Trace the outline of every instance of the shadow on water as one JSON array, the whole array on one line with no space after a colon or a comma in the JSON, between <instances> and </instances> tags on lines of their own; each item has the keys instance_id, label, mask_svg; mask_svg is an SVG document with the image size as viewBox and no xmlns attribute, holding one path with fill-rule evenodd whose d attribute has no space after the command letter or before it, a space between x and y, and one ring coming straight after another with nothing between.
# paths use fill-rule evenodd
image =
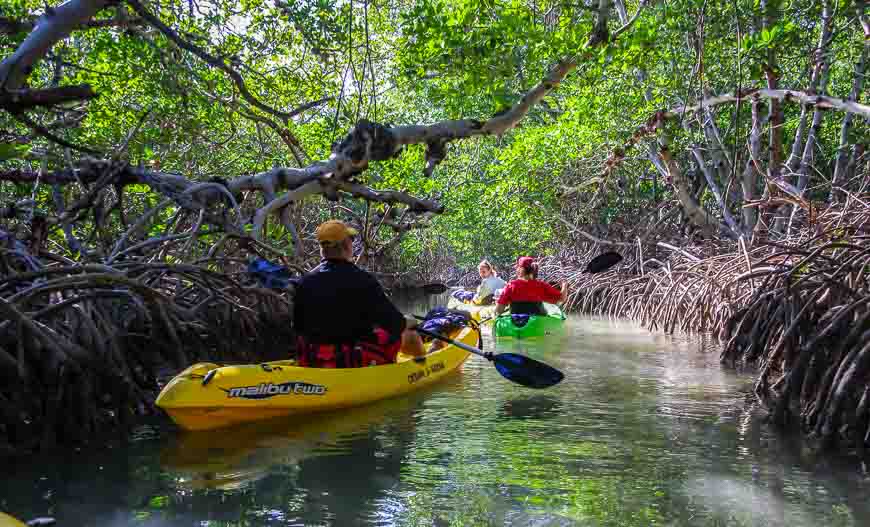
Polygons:
<instances>
[{"instance_id":1,"label":"shadow on water","mask_svg":"<svg viewBox=\"0 0 870 527\"><path fill-rule=\"evenodd\" d=\"M406 397L332 413L193 434L179 432L164 420L141 425L127 445L71 451L59 456L36 456L6 467L0 482L0 509L20 518L56 516L60 527L109 527L347 525L434 526L448 525L588 526L856 526L870 523L869 480L854 460L811 455L798 438L773 433L750 402L753 377L720 368L717 348L698 339L653 334L627 322L569 316L564 334L552 339L508 343L485 336L486 350L526 353L565 372L564 382L545 391L530 390L504 380L489 363L475 356L442 383ZM422 314L447 298L428 297L402 303L405 312Z\"/></svg>"}]
</instances>

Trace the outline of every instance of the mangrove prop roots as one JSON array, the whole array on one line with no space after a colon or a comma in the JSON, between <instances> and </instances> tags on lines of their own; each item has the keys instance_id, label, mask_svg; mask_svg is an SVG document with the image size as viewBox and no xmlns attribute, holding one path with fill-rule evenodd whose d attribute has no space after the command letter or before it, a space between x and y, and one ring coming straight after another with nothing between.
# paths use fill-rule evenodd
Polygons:
<instances>
[{"instance_id":1,"label":"mangrove prop roots","mask_svg":"<svg viewBox=\"0 0 870 527\"><path fill-rule=\"evenodd\" d=\"M657 331L712 332L723 344L721 362L731 366L757 368L756 396L768 410L771 421L779 425L796 425L824 446L843 445L870 446L870 239L870 195L851 196L843 205L829 208L794 237L777 243L738 243L736 249L707 258L695 256L691 247L676 250L665 256L637 258L638 249L625 248L625 260L618 269L594 276L573 272L551 273L550 278L566 278L572 288L566 307L587 313L630 317ZM556 269L555 262L545 262L541 270ZM583 269L580 260L573 267Z\"/></svg>"},{"instance_id":2,"label":"mangrove prop roots","mask_svg":"<svg viewBox=\"0 0 870 527\"><path fill-rule=\"evenodd\" d=\"M219 273L198 265L130 262L107 265L52 265L30 270L26 256L8 236L0 242L0 456L83 442L99 433L131 423L135 416L150 413L161 383L190 363L203 360L248 362L287 357L292 339L290 320L292 303L285 294L240 283L232 274Z\"/></svg>"}]
</instances>

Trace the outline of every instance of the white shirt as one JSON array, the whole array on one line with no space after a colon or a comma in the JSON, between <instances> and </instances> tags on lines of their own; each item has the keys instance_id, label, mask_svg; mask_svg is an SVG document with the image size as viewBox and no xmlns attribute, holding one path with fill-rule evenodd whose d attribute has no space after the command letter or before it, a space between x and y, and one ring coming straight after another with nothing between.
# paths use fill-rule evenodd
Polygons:
<instances>
[{"instance_id":1,"label":"white shirt","mask_svg":"<svg viewBox=\"0 0 870 527\"><path fill-rule=\"evenodd\" d=\"M478 301L490 295L494 295L498 289L502 289L507 283L499 277L492 275L482 281L478 288L474 299Z\"/></svg>"}]
</instances>

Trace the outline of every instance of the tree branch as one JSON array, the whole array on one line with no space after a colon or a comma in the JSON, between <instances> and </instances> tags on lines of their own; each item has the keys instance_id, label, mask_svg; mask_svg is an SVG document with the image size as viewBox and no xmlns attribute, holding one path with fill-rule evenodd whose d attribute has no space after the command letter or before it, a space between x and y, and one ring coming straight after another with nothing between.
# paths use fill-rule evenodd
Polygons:
<instances>
[{"instance_id":1,"label":"tree branch","mask_svg":"<svg viewBox=\"0 0 870 527\"><path fill-rule=\"evenodd\" d=\"M55 143L77 151L96 155L100 155L100 152L87 147L78 146L63 139L55 135L41 125L31 119L23 113L10 111L9 113L16 119L29 127L38 134Z\"/></svg>"},{"instance_id":2,"label":"tree branch","mask_svg":"<svg viewBox=\"0 0 870 527\"><path fill-rule=\"evenodd\" d=\"M70 0L56 7L48 9L44 15L37 21L34 29L12 55L0 62L0 89L8 91L21 88L26 78L32 71L34 65L45 56L55 43L68 37L73 30L87 23L97 12L108 4L108 0Z\"/></svg>"},{"instance_id":3,"label":"tree branch","mask_svg":"<svg viewBox=\"0 0 870 527\"><path fill-rule=\"evenodd\" d=\"M560 215L557 218L569 229L571 233L576 233L591 241L602 245L621 246L631 246L632 244L628 243L611 241L599 238L581 229Z\"/></svg>"},{"instance_id":4,"label":"tree branch","mask_svg":"<svg viewBox=\"0 0 870 527\"><path fill-rule=\"evenodd\" d=\"M32 31L39 21L38 17L30 17L18 20L8 17L0 17L0 34L5 34L11 36L21 32ZM74 28L76 30L95 28L104 28L115 27L122 28L144 24L142 19L137 18L122 20L113 17L103 19L91 20Z\"/></svg>"},{"instance_id":5,"label":"tree branch","mask_svg":"<svg viewBox=\"0 0 870 527\"><path fill-rule=\"evenodd\" d=\"M645 137L655 134L668 120L681 118L690 113L696 112L702 109L745 100L754 101L761 99L775 99L787 102L795 102L824 109L834 109L864 116L870 119L870 106L849 100L845 100L823 95L814 95L799 91L784 89L747 89L736 95L732 94L723 94L707 98L694 105L679 106L668 110L660 110L654 113L643 125L639 126L622 147L614 148L605 163L604 176L608 175L624 158L626 152L637 144Z\"/></svg>"},{"instance_id":6,"label":"tree branch","mask_svg":"<svg viewBox=\"0 0 870 527\"><path fill-rule=\"evenodd\" d=\"M623 26L614 31L611 36L611 40L615 40L617 38L623 33L629 29L636 21L647 4L647 0L641 0L635 13L632 17L625 22ZM620 5L621 3L617 5L621 15L624 10L624 4Z\"/></svg>"},{"instance_id":7,"label":"tree branch","mask_svg":"<svg viewBox=\"0 0 870 527\"><path fill-rule=\"evenodd\" d=\"M676 107L663 115L667 118L677 117L684 113L694 112L702 108L706 108L753 98L771 98L787 102L795 102L823 109L835 109L858 114L870 118L870 106L848 100L844 100L824 95L816 95L800 91L785 89L748 89L737 95L724 94L708 98L695 105Z\"/></svg>"},{"instance_id":8,"label":"tree branch","mask_svg":"<svg viewBox=\"0 0 870 527\"><path fill-rule=\"evenodd\" d=\"M451 141L482 135L501 135L515 127L531 108L557 87L570 72L577 67L578 60L592 57L591 48L608 42L607 23L612 5L610 0L599 0L595 29L577 57L565 59L557 63L538 84L528 91L514 107L485 121L469 119L444 121L428 125L409 125L389 128L366 120L360 120L340 143L334 144L330 158L299 169L279 168L259 174L239 177L225 183L228 190L235 196L245 190L258 190L265 196L267 201L255 214L253 236L258 237L267 216L283 209L290 203L314 194L324 194L329 199L337 199L339 191L374 201L405 203L414 212L441 212L444 207L433 201L418 199L397 191L376 191L353 181L354 177L368 167L369 162L386 160L399 155L403 146L413 144L427 144L425 175L431 175L435 167L446 155L446 145ZM288 113L275 110L261 103L248 92L240 75L221 59L213 57L200 48L186 41L144 8L138 0L127 0L134 10L145 20L178 45L225 72L233 79L243 96L254 106L273 115L291 117L300 110ZM179 175L157 173L127 166L118 173L114 181L119 186L135 182L148 184L156 191L179 200L194 183ZM191 191L188 198L196 202L192 206L197 208L220 202L225 197L212 186ZM28 179L20 170L0 174L0 179ZM44 174L43 181L59 181L68 175ZM90 160L83 164L98 173L100 163ZM625 32L637 18L637 14L619 30ZM290 190L276 199L275 192L281 187ZM82 178L84 171L78 170L68 174ZM77 20L81 19L84 9L80 7ZM70 4L83 2L70 0Z\"/></svg>"},{"instance_id":9,"label":"tree branch","mask_svg":"<svg viewBox=\"0 0 870 527\"><path fill-rule=\"evenodd\" d=\"M308 109L331 99L327 98L305 104L289 112L280 111L265 104L251 94L247 87L241 74L227 64L224 60L211 55L201 48L181 38L178 34L145 8L138 0L127 0L128 4L146 21L157 29L178 46L192 53L207 63L223 71L232 79L243 98L256 108L286 120L291 118Z\"/></svg>"},{"instance_id":10,"label":"tree branch","mask_svg":"<svg viewBox=\"0 0 870 527\"><path fill-rule=\"evenodd\" d=\"M44 89L17 90L4 93L0 92L0 108L11 112L24 111L38 106L49 107L65 103L90 99L98 96L87 83L81 85L57 87Z\"/></svg>"}]
</instances>

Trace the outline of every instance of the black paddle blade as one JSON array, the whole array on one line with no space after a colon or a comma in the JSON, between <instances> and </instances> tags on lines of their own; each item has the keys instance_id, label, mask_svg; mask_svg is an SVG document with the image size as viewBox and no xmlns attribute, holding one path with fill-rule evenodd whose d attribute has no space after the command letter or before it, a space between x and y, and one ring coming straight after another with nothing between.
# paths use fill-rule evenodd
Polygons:
<instances>
[{"instance_id":1,"label":"black paddle blade","mask_svg":"<svg viewBox=\"0 0 870 527\"><path fill-rule=\"evenodd\" d=\"M593 274L601 272L606 270L620 262L623 258L619 253L613 252L609 252L603 253L590 261L587 266L585 272Z\"/></svg>"},{"instance_id":2,"label":"black paddle blade","mask_svg":"<svg viewBox=\"0 0 870 527\"><path fill-rule=\"evenodd\" d=\"M511 353L503 353L493 356L492 360L495 367L502 376L511 381L532 388L546 388L559 383L564 377L563 373L543 363L522 355Z\"/></svg>"},{"instance_id":3,"label":"black paddle blade","mask_svg":"<svg viewBox=\"0 0 870 527\"><path fill-rule=\"evenodd\" d=\"M438 283L434 283L430 284L426 284L422 286L422 288L425 294L429 294L434 295L441 294L447 291L448 287L444 284Z\"/></svg>"}]
</instances>

